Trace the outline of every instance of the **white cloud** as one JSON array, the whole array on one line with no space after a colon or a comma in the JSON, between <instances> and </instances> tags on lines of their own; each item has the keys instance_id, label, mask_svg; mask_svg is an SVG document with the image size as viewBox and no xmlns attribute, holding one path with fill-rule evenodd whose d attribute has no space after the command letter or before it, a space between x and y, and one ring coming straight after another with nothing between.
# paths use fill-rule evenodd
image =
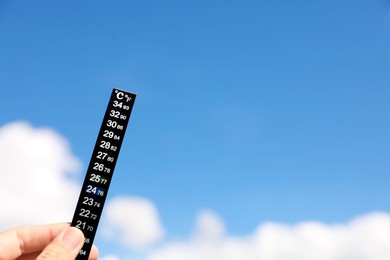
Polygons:
<instances>
[{"instance_id":1,"label":"white cloud","mask_svg":"<svg viewBox=\"0 0 390 260\"><path fill-rule=\"evenodd\" d=\"M390 260L390 215L386 213L373 213L358 217L344 224L328 224L312 221L303 222L292 225L271 222L262 224L251 234L239 237L227 235L223 221L213 211L207 210L201 212L198 216L194 234L190 239L179 241L167 241L162 246L142 252L149 254L145 259L152 260L287 260ZM66 140L54 131L47 128L35 128L25 122L17 122L0 127L0 217L0 229L23 224L35 224L71 220L79 191L79 185L68 177L68 173L78 172L80 163L72 154ZM157 209L151 201L141 198L120 196L108 201L104 215L106 226L102 226L105 234L129 247L137 249L145 249L162 238L164 231L159 218ZM117 255L106 255L103 260L119 260Z\"/></svg>"},{"instance_id":2,"label":"white cloud","mask_svg":"<svg viewBox=\"0 0 390 260\"><path fill-rule=\"evenodd\" d=\"M107 255L103 257L99 257L99 260L120 260L120 258L118 256L110 254L111 255Z\"/></svg>"},{"instance_id":3,"label":"white cloud","mask_svg":"<svg viewBox=\"0 0 390 260\"><path fill-rule=\"evenodd\" d=\"M107 204L104 215L105 221L105 225L103 231L106 236L115 240L118 240L121 244L134 249L143 249L151 245L161 239L164 232L156 208L152 202L143 198L123 196L119 196L110 200Z\"/></svg>"},{"instance_id":4,"label":"white cloud","mask_svg":"<svg viewBox=\"0 0 390 260\"><path fill-rule=\"evenodd\" d=\"M168 243L151 253L146 259L151 260L221 260L314 260L383 260L390 259L390 215L383 213L373 213L359 217L345 224L327 224L309 221L291 225L276 223L265 223L259 226L253 234L241 237L223 236L221 232L223 225L216 216L209 212L205 216L202 212L198 218L197 229L195 234L201 233L212 234L213 239L205 239L201 236L196 235L187 241L181 241Z\"/></svg>"},{"instance_id":5,"label":"white cloud","mask_svg":"<svg viewBox=\"0 0 390 260\"><path fill-rule=\"evenodd\" d=\"M67 141L56 132L47 128L35 128L24 122L17 122L5 125L0 128L0 197L2 201L0 205L0 228L4 229L12 226L63 221L70 221L74 210L79 192L79 187L75 181L70 180L67 174L77 172L80 168L80 162L72 155Z\"/></svg>"},{"instance_id":6,"label":"white cloud","mask_svg":"<svg viewBox=\"0 0 390 260\"><path fill-rule=\"evenodd\" d=\"M202 240L211 241L215 241L223 237L223 236L225 232L225 228L223 223L221 219L215 213L210 210L204 210L199 213L199 214L197 218L197 224L196 231L195 235L197 239Z\"/></svg>"}]
</instances>

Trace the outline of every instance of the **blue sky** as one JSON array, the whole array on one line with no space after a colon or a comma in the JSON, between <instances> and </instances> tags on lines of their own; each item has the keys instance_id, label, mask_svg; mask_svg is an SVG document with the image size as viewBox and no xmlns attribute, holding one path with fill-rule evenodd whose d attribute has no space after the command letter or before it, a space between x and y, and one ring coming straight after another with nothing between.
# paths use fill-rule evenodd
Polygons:
<instances>
[{"instance_id":1,"label":"blue sky","mask_svg":"<svg viewBox=\"0 0 390 260\"><path fill-rule=\"evenodd\" d=\"M99 1L3 1L0 6L0 125L22 120L36 127L50 127L68 140L73 154L80 159L84 171L87 166L110 93L113 87L133 92L138 95L111 187L109 196L126 195L146 198L154 203L166 231L166 239L190 236L195 216L201 209L211 209L225 221L228 233L239 236L251 233L260 222L273 221L292 224L300 221L315 220L326 223L345 222L354 217L376 211L389 212L390 119L390 6L388 1L347 0L343 1ZM108 254L107 241L98 237L102 254ZM119 248L117 255L134 252ZM80 183L84 174L82 169L77 178Z\"/></svg>"}]
</instances>

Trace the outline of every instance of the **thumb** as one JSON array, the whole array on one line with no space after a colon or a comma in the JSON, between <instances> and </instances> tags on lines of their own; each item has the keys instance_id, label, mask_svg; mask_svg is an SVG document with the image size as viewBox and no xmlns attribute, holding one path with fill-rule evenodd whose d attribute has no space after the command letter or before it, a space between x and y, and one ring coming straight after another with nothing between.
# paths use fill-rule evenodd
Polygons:
<instances>
[{"instance_id":1,"label":"thumb","mask_svg":"<svg viewBox=\"0 0 390 260\"><path fill-rule=\"evenodd\" d=\"M84 242L84 236L82 232L78 229L74 227L68 227L57 236L42 252L38 257L37 260L74 260L82 247Z\"/></svg>"}]
</instances>

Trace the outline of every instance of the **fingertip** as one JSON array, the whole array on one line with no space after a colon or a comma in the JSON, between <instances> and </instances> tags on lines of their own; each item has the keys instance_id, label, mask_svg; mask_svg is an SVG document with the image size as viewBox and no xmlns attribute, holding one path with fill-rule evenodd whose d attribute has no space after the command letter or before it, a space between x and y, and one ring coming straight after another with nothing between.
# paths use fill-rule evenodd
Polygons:
<instances>
[{"instance_id":1,"label":"fingertip","mask_svg":"<svg viewBox=\"0 0 390 260\"><path fill-rule=\"evenodd\" d=\"M71 259L75 259L78 254L84 243L84 236L81 230L74 227L67 227L47 246L46 246L42 252L38 257L37 260L50 259L64 260Z\"/></svg>"},{"instance_id":2,"label":"fingertip","mask_svg":"<svg viewBox=\"0 0 390 260\"><path fill-rule=\"evenodd\" d=\"M84 242L84 235L80 229L73 227L68 227L63 233L61 238L60 241L67 247L73 251L76 251L80 250Z\"/></svg>"},{"instance_id":3,"label":"fingertip","mask_svg":"<svg viewBox=\"0 0 390 260\"><path fill-rule=\"evenodd\" d=\"M98 249L95 245L94 243L93 246L92 246L90 254L88 259L91 260L97 260L99 255L99 253Z\"/></svg>"}]
</instances>

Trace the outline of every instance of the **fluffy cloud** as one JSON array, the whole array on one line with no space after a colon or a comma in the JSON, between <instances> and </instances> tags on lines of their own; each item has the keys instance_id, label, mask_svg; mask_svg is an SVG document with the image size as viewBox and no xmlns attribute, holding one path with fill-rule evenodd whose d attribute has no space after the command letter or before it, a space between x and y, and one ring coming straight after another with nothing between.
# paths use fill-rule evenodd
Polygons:
<instances>
[{"instance_id":1,"label":"fluffy cloud","mask_svg":"<svg viewBox=\"0 0 390 260\"><path fill-rule=\"evenodd\" d=\"M0 196L2 200L0 207L0 228L3 229L11 226L62 221L70 221L73 213L79 191L79 185L69 178L68 174L76 172L80 169L80 163L71 153L69 145L66 140L54 131L46 128L35 128L24 122L18 122L1 126L0 131L0 163L1 167L0 174Z\"/></svg>"},{"instance_id":2,"label":"fluffy cloud","mask_svg":"<svg viewBox=\"0 0 390 260\"><path fill-rule=\"evenodd\" d=\"M204 210L199 213L197 220L197 226L195 230L196 231L195 236L197 240L210 241L214 241L218 240L222 238L225 232L225 227L222 220L215 213L210 210Z\"/></svg>"},{"instance_id":3,"label":"fluffy cloud","mask_svg":"<svg viewBox=\"0 0 390 260\"><path fill-rule=\"evenodd\" d=\"M5 125L0 128L0 196L3 200L0 204L0 230L19 225L42 224L53 222L71 221L73 215L81 185L71 178L70 174L80 172L80 161L72 155L68 141L50 128L36 128L25 122L18 122ZM163 235L163 229L159 219L158 213L153 203L146 199L129 197L118 197L107 202L105 212L106 221L105 234L115 234L112 238L119 241L125 245L134 248L143 248L159 240ZM108 259L119 259L113 256L107 256Z\"/></svg>"},{"instance_id":4,"label":"fluffy cloud","mask_svg":"<svg viewBox=\"0 0 390 260\"><path fill-rule=\"evenodd\" d=\"M124 245L134 249L142 249L147 247L161 239L164 233L162 225L161 225L157 210L152 202L143 198L123 196L119 196L110 200L107 204L104 215L105 223L103 231L106 236L112 239L117 240Z\"/></svg>"},{"instance_id":5,"label":"fluffy cloud","mask_svg":"<svg viewBox=\"0 0 390 260\"><path fill-rule=\"evenodd\" d=\"M359 217L345 224L326 224L318 222L304 222L293 225L289 225L277 223L265 223L259 226L252 235L241 237L234 237L223 234L223 224L215 214L202 212L198 217L197 226L194 237L186 241L168 243L149 255L148 260L196 260L200 259L205 260L295 260L381 260L390 259L390 215L383 213L373 213Z\"/></svg>"},{"instance_id":6,"label":"fluffy cloud","mask_svg":"<svg viewBox=\"0 0 390 260\"><path fill-rule=\"evenodd\" d=\"M344 224L328 224L310 221L290 225L279 223L263 223L252 233L246 236L235 237L226 234L224 224L220 217L209 210L203 211L198 215L194 234L190 239L179 241L168 241L156 248L148 248L150 246L161 239L164 233L156 208L152 202L143 198L120 196L108 201L103 216L106 224L103 228L104 234L127 247L139 249L147 248L149 252L145 259L152 260L287 260L390 260L390 214L377 212L358 217ZM54 131L46 128L35 128L25 122L17 122L0 127L0 196L3 200L0 204L0 229L23 224L35 224L62 221L70 221L75 207L80 185L68 177L69 173L79 172L80 163L72 154L66 140ZM104 259L117 260L120 256L108 255Z\"/></svg>"},{"instance_id":7,"label":"fluffy cloud","mask_svg":"<svg viewBox=\"0 0 390 260\"><path fill-rule=\"evenodd\" d=\"M110 254L111 255L107 255L103 257L99 257L100 260L120 260L120 258L118 256Z\"/></svg>"}]
</instances>

